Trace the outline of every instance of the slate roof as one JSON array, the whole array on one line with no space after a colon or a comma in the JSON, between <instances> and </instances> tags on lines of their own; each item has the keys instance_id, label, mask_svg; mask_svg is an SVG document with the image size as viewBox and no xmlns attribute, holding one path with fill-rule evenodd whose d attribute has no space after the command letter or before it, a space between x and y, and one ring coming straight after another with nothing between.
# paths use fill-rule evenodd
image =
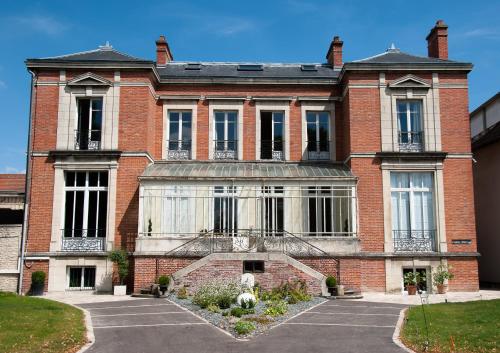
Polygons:
<instances>
[{"instance_id":1,"label":"slate roof","mask_svg":"<svg viewBox=\"0 0 500 353\"><path fill-rule=\"evenodd\" d=\"M6 192L13 193L25 193L25 174L0 174L0 192L2 193Z\"/></svg>"},{"instance_id":2,"label":"slate roof","mask_svg":"<svg viewBox=\"0 0 500 353\"><path fill-rule=\"evenodd\" d=\"M338 78L340 71L333 69L331 65L321 64L254 64L257 65L262 65L262 70L238 70L240 63L200 63L200 70L188 69L191 63L183 62L171 62L162 67L157 68L161 78L256 78L305 78L313 79L317 78L328 79L334 79ZM303 70L301 65L315 65L316 71Z\"/></svg>"},{"instance_id":3,"label":"slate roof","mask_svg":"<svg viewBox=\"0 0 500 353\"><path fill-rule=\"evenodd\" d=\"M271 179L275 178L282 179L308 179L312 178L331 179L346 178L353 179L354 177L349 168L345 164L329 163L317 163L313 164L293 163L237 162L161 162L152 164L145 169L140 179L218 179L222 178L241 179Z\"/></svg>"}]
</instances>

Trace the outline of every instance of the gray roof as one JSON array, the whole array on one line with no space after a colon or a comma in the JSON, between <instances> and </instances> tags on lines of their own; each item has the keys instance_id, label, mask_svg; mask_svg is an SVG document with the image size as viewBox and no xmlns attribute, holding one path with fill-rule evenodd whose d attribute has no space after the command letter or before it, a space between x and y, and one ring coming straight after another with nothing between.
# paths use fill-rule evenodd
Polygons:
<instances>
[{"instance_id":1,"label":"gray roof","mask_svg":"<svg viewBox=\"0 0 500 353\"><path fill-rule=\"evenodd\" d=\"M147 167L140 178L145 179L216 179L220 178L243 179L270 179L274 178L283 179L300 179L321 178L325 179L346 178L355 178L349 169L345 164L331 163L317 163L313 164L295 163L277 163L255 162L157 162Z\"/></svg>"},{"instance_id":2,"label":"gray roof","mask_svg":"<svg viewBox=\"0 0 500 353\"><path fill-rule=\"evenodd\" d=\"M317 79L336 79L341 71L333 69L331 65L321 64L254 64L263 66L261 70L238 70L239 63L200 63L200 70L189 69L191 63L183 62L171 62L163 66L157 68L162 79L175 78L264 78L294 78ZM317 71L303 70L301 65L314 65Z\"/></svg>"},{"instance_id":3,"label":"gray roof","mask_svg":"<svg viewBox=\"0 0 500 353\"><path fill-rule=\"evenodd\" d=\"M402 52L398 49L388 49L383 53L374 56L359 60L352 61L358 63L448 63L446 62L453 63L454 61L430 57L418 56Z\"/></svg>"}]
</instances>

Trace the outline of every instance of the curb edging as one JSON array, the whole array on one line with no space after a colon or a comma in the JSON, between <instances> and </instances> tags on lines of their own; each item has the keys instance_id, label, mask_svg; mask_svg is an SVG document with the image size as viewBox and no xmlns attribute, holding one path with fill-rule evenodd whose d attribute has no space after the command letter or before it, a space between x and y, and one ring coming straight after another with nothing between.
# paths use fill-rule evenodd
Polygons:
<instances>
[{"instance_id":1,"label":"curb edging","mask_svg":"<svg viewBox=\"0 0 500 353\"><path fill-rule=\"evenodd\" d=\"M402 341L400 339L400 334L408 308L403 308L400 312L398 320L392 337L393 342L402 349L409 353L416 353L416 352L404 345Z\"/></svg>"}]
</instances>

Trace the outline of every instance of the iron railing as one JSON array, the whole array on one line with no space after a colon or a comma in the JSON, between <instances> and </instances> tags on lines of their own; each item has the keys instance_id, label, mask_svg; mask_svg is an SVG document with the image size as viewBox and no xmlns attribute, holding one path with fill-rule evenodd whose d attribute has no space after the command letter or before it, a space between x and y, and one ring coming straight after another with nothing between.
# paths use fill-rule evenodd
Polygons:
<instances>
[{"instance_id":1,"label":"iron railing","mask_svg":"<svg viewBox=\"0 0 500 353\"><path fill-rule=\"evenodd\" d=\"M62 229L62 234L61 251L80 252L86 252L105 251L105 234L103 230L98 230L94 229L90 230L82 229Z\"/></svg>"},{"instance_id":2,"label":"iron railing","mask_svg":"<svg viewBox=\"0 0 500 353\"><path fill-rule=\"evenodd\" d=\"M191 140L168 140L167 143L168 148L167 151L167 159L172 160L187 160L191 159L192 144Z\"/></svg>"},{"instance_id":3,"label":"iron railing","mask_svg":"<svg viewBox=\"0 0 500 353\"><path fill-rule=\"evenodd\" d=\"M307 151L308 159L311 160L328 160L331 158L330 153L330 141L328 140L322 140L318 141L314 140L316 141L308 141L307 144Z\"/></svg>"},{"instance_id":4,"label":"iron railing","mask_svg":"<svg viewBox=\"0 0 500 353\"><path fill-rule=\"evenodd\" d=\"M101 130L75 130L75 150L97 150L101 149Z\"/></svg>"},{"instance_id":5,"label":"iron railing","mask_svg":"<svg viewBox=\"0 0 500 353\"><path fill-rule=\"evenodd\" d=\"M421 152L423 149L423 136L422 132L406 131L399 131L399 150L403 152Z\"/></svg>"},{"instance_id":6,"label":"iron railing","mask_svg":"<svg viewBox=\"0 0 500 353\"><path fill-rule=\"evenodd\" d=\"M394 230L393 232L394 252L432 252L436 251L436 230Z\"/></svg>"},{"instance_id":7,"label":"iron railing","mask_svg":"<svg viewBox=\"0 0 500 353\"><path fill-rule=\"evenodd\" d=\"M237 160L238 158L237 148L238 142L237 140L214 140L214 154L213 158L217 160Z\"/></svg>"},{"instance_id":8,"label":"iron railing","mask_svg":"<svg viewBox=\"0 0 500 353\"><path fill-rule=\"evenodd\" d=\"M284 152L283 147L284 145L283 141L277 140L262 140L261 143L260 159L265 160L277 160L279 161L284 160Z\"/></svg>"}]
</instances>

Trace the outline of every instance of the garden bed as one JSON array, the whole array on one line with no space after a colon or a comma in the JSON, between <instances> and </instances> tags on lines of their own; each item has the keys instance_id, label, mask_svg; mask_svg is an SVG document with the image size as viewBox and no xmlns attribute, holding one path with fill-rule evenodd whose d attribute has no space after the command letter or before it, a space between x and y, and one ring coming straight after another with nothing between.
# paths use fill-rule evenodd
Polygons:
<instances>
[{"instance_id":1,"label":"garden bed","mask_svg":"<svg viewBox=\"0 0 500 353\"><path fill-rule=\"evenodd\" d=\"M167 298L188 310L203 318L215 326L228 332L236 338L249 338L264 332L300 313L326 301L324 298L308 296L306 287L299 288L304 283L300 282L285 284L268 292L259 293L255 288L251 289L241 289L242 292L249 292L256 297L256 303L249 308L242 308L236 301L234 295L231 301L229 308L222 309L216 304L212 303L203 308L196 303L195 295L186 297L175 292L171 293Z\"/></svg>"}]
</instances>

